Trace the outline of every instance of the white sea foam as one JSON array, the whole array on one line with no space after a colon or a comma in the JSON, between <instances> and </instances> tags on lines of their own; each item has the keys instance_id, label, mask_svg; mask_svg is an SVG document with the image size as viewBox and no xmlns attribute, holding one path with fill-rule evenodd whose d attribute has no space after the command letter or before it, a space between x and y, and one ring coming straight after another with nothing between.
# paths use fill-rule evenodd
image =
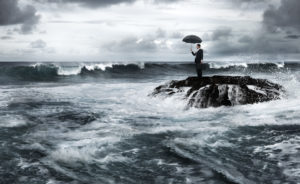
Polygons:
<instances>
[{"instance_id":1,"label":"white sea foam","mask_svg":"<svg viewBox=\"0 0 300 184\"><path fill-rule=\"evenodd\" d=\"M96 160L101 160L99 159L95 159L97 158L97 154L101 155L101 152L103 152L107 151L112 148L113 144L120 140L116 137L106 137L104 138L98 138L81 140L65 142L59 145L57 149L51 153L51 157L55 160L64 162L69 163L75 163L79 161L86 163L91 163L95 161ZM106 155L105 157L101 159L109 161L109 159Z\"/></svg>"},{"instance_id":2,"label":"white sea foam","mask_svg":"<svg viewBox=\"0 0 300 184\"><path fill-rule=\"evenodd\" d=\"M277 62L279 63L275 63L278 67L279 68L284 68L285 64L284 62Z\"/></svg>"},{"instance_id":3,"label":"white sea foam","mask_svg":"<svg viewBox=\"0 0 300 184\"><path fill-rule=\"evenodd\" d=\"M104 63L106 64L102 63L104 64L100 63L102 64L85 64L84 67L85 67L89 70L92 71L90 70L101 69L103 71L107 70L106 69L106 68L110 67L108 68L113 68L111 67L115 64L111 63L106 63L108 64Z\"/></svg>"},{"instance_id":4,"label":"white sea foam","mask_svg":"<svg viewBox=\"0 0 300 184\"><path fill-rule=\"evenodd\" d=\"M29 141L34 140L39 142L29 146L33 149L41 150L47 154L43 159L43 163L52 168L56 171L72 178L78 179L75 172L64 167L66 165L71 167L75 164L84 163L87 167L91 164L97 164L101 167L113 162L131 163L132 161L121 153L138 154L142 147L128 150L120 150L116 145L123 142L132 144L135 135L171 134L164 140L173 146L176 152L186 157L200 162L204 158L196 155L204 148L215 150L219 148L236 149L234 144L224 138L224 134L233 129L245 126L282 125L299 124L299 80L285 80L292 79L288 77L281 79L271 77L270 79L282 84L287 88L287 97L281 100L251 105L202 109L185 109L186 101L179 94L169 98L154 98L146 96L157 86L170 79L164 79L155 83L136 82L90 83L62 86L39 86L33 89L25 88L16 88L12 99L16 101L25 98L35 101L53 99L72 104L59 107L53 105L26 111L29 116L35 117L39 120L34 129L25 136ZM285 155L291 151L290 165L282 165L287 175L298 176L298 168L292 166L292 161L297 162L297 146L300 142L292 139L278 144L257 148L257 151L269 153L272 159L280 160L281 156L267 151L279 149L286 150ZM59 112L70 111L75 113L79 110L96 113L100 116L97 120L70 130L67 123L59 119L48 122L48 118ZM237 171L231 167L227 168L217 161L211 163L204 162L208 167L216 170L237 182L244 183L248 181ZM26 121L15 123L11 123L10 127L16 127L26 125ZM23 120L22 116L18 117L2 116L7 120ZM157 160L159 164L164 164L164 160ZM249 140L254 136L245 136ZM184 145L184 150L179 146ZM243 140L237 138L237 142Z\"/></svg>"},{"instance_id":5,"label":"white sea foam","mask_svg":"<svg viewBox=\"0 0 300 184\"><path fill-rule=\"evenodd\" d=\"M263 152L267 154L269 159L276 161L278 166L282 168L284 171L283 173L289 177L297 181L300 177L300 161L299 163L300 157L300 136L296 136L291 138L286 138L285 140L268 145L260 146L255 148L254 153L256 153Z\"/></svg>"},{"instance_id":6,"label":"white sea foam","mask_svg":"<svg viewBox=\"0 0 300 184\"><path fill-rule=\"evenodd\" d=\"M82 67L82 66L69 67L59 66L58 69L58 75L76 75L80 74Z\"/></svg>"},{"instance_id":7,"label":"white sea foam","mask_svg":"<svg viewBox=\"0 0 300 184\"><path fill-rule=\"evenodd\" d=\"M210 68L214 68L217 69L231 67L236 66L240 66L246 68L248 67L248 63L232 63L222 62L223 63L218 62L220 63L212 62L210 63L209 64Z\"/></svg>"},{"instance_id":8,"label":"white sea foam","mask_svg":"<svg viewBox=\"0 0 300 184\"><path fill-rule=\"evenodd\" d=\"M59 75L66 75L64 76L73 75L79 75L83 67L90 71L97 70L107 71L106 70L107 68L111 68L115 65L121 65L126 66L130 64L131 63L125 64L127 63L81 63L79 64L70 66L66 65L67 66L57 64L58 72ZM144 69L145 65L143 62L136 62L138 63L133 63L133 64L138 66L139 68ZM31 65L35 67L40 65L40 63L38 64Z\"/></svg>"},{"instance_id":9,"label":"white sea foam","mask_svg":"<svg viewBox=\"0 0 300 184\"><path fill-rule=\"evenodd\" d=\"M0 121L0 127L11 128L15 127L19 127L27 125L26 119L25 121L23 118L24 117L13 115L3 115L5 116L1 116L2 121Z\"/></svg>"},{"instance_id":10,"label":"white sea foam","mask_svg":"<svg viewBox=\"0 0 300 184\"><path fill-rule=\"evenodd\" d=\"M222 68L235 67L241 67L248 68L248 66L252 64L252 65L257 64L257 65L259 64L266 65L270 63L266 62L253 62L255 63L247 62L210 62L209 64L210 68L218 69ZM273 64L274 64L279 68L284 68L285 64L284 62L269 62Z\"/></svg>"}]
</instances>

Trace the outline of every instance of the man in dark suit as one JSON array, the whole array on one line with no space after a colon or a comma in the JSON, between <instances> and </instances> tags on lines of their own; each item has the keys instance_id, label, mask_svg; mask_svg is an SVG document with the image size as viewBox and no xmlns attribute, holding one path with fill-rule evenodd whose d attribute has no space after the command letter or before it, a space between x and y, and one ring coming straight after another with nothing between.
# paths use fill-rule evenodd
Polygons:
<instances>
[{"instance_id":1,"label":"man in dark suit","mask_svg":"<svg viewBox=\"0 0 300 184\"><path fill-rule=\"evenodd\" d=\"M198 51L194 52L193 51L191 48L191 52L195 57L196 69L198 77L199 78L203 77L202 76L202 66L201 66L203 59L203 50L201 49L201 45L199 44L197 44L197 50Z\"/></svg>"}]
</instances>

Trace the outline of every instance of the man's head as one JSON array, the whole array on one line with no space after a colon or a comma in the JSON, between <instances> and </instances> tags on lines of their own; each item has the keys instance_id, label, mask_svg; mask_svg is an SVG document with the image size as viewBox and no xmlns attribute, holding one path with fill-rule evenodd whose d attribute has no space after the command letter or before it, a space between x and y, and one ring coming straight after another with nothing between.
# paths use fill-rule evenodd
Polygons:
<instances>
[{"instance_id":1,"label":"man's head","mask_svg":"<svg viewBox=\"0 0 300 184\"><path fill-rule=\"evenodd\" d=\"M196 45L197 49L200 49L202 47L200 46L202 45L198 44Z\"/></svg>"}]
</instances>

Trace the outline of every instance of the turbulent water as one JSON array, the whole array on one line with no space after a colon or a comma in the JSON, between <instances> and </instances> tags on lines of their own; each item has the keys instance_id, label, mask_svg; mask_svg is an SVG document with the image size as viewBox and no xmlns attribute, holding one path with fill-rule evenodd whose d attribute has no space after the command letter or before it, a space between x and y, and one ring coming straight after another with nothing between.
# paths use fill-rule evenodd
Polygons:
<instances>
[{"instance_id":1,"label":"turbulent water","mask_svg":"<svg viewBox=\"0 0 300 184\"><path fill-rule=\"evenodd\" d=\"M182 79L195 74L194 64L181 62L183 63L145 63L123 64L95 63L0 63L0 183L7 184L15 183L46 184L67 183L73 184L82 183L164 183L246 183L262 183L267 184L300 183L300 63L258 63L250 64L242 63L228 64L212 62L205 65L204 75L249 75L255 78L264 78L282 85L287 90L281 100L251 105L202 109L185 109L186 102L175 96L171 98L154 98L147 95L157 86L175 79Z\"/></svg>"}]
</instances>

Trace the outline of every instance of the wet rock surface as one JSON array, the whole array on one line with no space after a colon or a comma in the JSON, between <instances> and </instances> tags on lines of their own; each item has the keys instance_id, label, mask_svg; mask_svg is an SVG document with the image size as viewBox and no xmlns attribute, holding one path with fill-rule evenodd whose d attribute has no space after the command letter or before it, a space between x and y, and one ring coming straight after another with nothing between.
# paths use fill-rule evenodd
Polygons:
<instances>
[{"instance_id":1,"label":"wet rock surface","mask_svg":"<svg viewBox=\"0 0 300 184\"><path fill-rule=\"evenodd\" d=\"M204 77L200 79L196 77L189 77L184 80L175 81L175 80L163 85L157 87L151 95L154 96L162 95L168 97L170 96L182 94L182 97L187 100L187 107L205 108L210 107L231 106L257 103L280 99L281 95L284 91L283 87L279 85L264 79L255 79L248 76L213 76L211 77Z\"/></svg>"}]
</instances>

